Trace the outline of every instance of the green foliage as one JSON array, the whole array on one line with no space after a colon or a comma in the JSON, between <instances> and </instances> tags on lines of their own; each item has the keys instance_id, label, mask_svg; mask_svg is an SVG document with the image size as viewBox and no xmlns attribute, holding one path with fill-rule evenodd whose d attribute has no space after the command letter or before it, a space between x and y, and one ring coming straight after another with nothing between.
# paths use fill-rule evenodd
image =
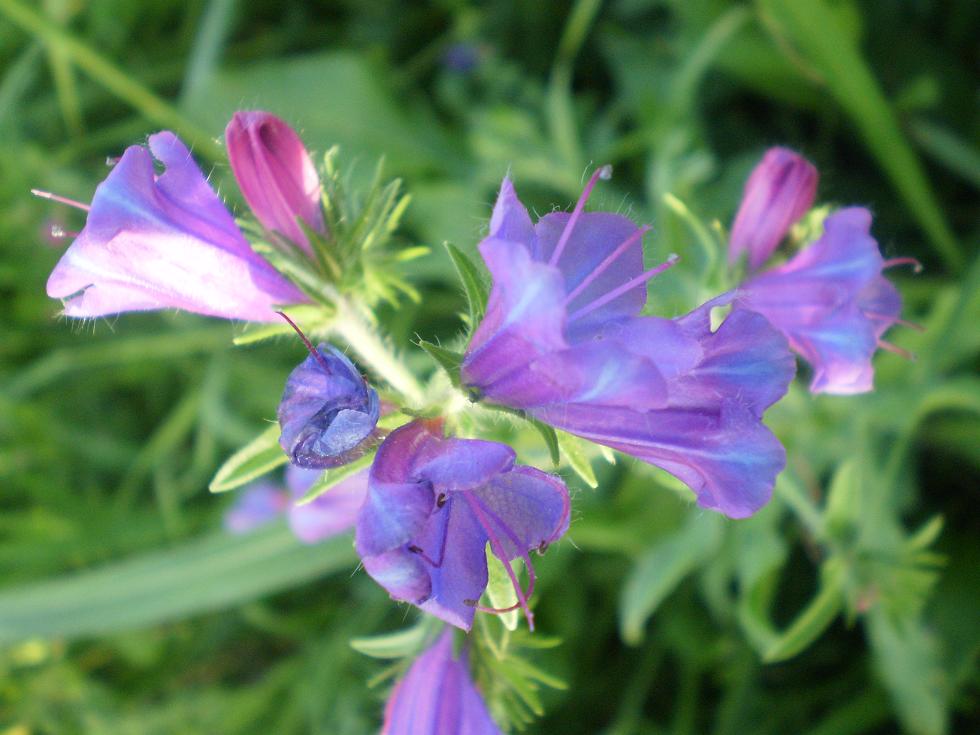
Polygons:
<instances>
[{"instance_id":1,"label":"green foliage","mask_svg":"<svg viewBox=\"0 0 980 735\"><path fill-rule=\"evenodd\" d=\"M976 3L866 3L802 0L531 3L339 5L105 0L71 3L0 0L0 305L0 731L15 733L360 733L377 731L387 686L437 632L433 621L395 605L360 571L348 536L312 548L298 544L281 524L238 538L216 532L234 493L214 495L275 471L285 460L271 425L284 379L305 353L286 324L232 325L171 313L134 314L82 324L61 320L43 285L60 252L42 245L39 222L79 230L81 215L26 196L36 186L86 201L105 172L104 161L163 126L184 136L225 199L237 197L217 136L238 107L270 109L294 124L326 174L324 201L331 238L314 237L318 278L303 285L320 303L289 313L312 336L344 339L363 325L322 293L324 283L373 307L387 340L416 375L434 369L421 349L458 382L460 333L459 308L471 330L486 307L488 280L475 250L505 172L539 214L575 200L587 166L613 162L617 174L594 194L590 207L619 210L655 227L645 243L650 263L677 252L680 263L651 286L651 311L672 317L717 291L726 232L746 175L765 147L778 142L798 148L820 165L825 200L869 205L886 256L914 255L927 265L921 276L890 271L905 299L904 315L925 331L896 328L886 337L919 358L876 357L876 391L857 397L810 396L800 381L766 417L790 458L770 504L752 519L729 522L693 506L690 493L665 474L586 443L511 415L487 410L482 431L513 442L523 461L559 465L574 493L569 538L536 559L535 634L479 613L471 653L475 675L501 724L530 732L645 733L946 733L975 731L978 652L975 492L980 474L980 332L975 75L969 66L980 10ZM252 222L253 239L282 268L307 275ZM476 64L464 72L444 63L444 52L459 42L475 52ZM404 396L413 386L387 370L371 377ZM496 566L493 604L504 605L509 578ZM327 471L308 499L347 476ZM400 413L385 418L388 430L410 418Z\"/></svg>"}]
</instances>

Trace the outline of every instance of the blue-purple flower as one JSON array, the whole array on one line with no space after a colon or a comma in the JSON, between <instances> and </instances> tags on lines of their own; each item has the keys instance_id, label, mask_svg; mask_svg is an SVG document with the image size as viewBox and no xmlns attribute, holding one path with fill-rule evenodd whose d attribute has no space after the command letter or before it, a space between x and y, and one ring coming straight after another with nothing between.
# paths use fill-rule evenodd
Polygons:
<instances>
[{"instance_id":1,"label":"blue-purple flower","mask_svg":"<svg viewBox=\"0 0 980 735\"><path fill-rule=\"evenodd\" d=\"M303 543L314 544L353 529L367 490L368 471L364 470L345 479L306 504L297 503L321 475L321 471L303 469L290 464L285 473L286 489L268 481L259 481L241 490L235 502L224 515L224 526L229 532L237 534L248 533L277 519L285 514L293 534Z\"/></svg>"},{"instance_id":2,"label":"blue-purple flower","mask_svg":"<svg viewBox=\"0 0 980 735\"><path fill-rule=\"evenodd\" d=\"M782 265L758 272L794 223L812 205L817 178L816 169L798 154L780 147L768 151L749 179L730 242L730 259L735 259L743 250L749 250L751 274L738 289L737 303L762 314L787 337L792 348L812 365L813 375L810 390L815 393L854 394L873 389L872 356L878 347L902 352L880 338L895 323L908 324L900 319L901 298L896 289L882 276L882 270L895 264L918 264L906 257L885 261L874 238L870 235L871 215L867 209L854 207L839 210L825 219L822 236Z\"/></svg>"},{"instance_id":3,"label":"blue-purple flower","mask_svg":"<svg viewBox=\"0 0 980 735\"><path fill-rule=\"evenodd\" d=\"M148 147L130 146L96 191L85 226L51 273L47 285L48 296L65 300L64 314L75 317L93 317L129 311L174 308L219 317L257 321L273 321L276 306L308 301L305 297L252 249L188 152L187 147L171 132L161 132L149 137ZM154 158L165 168L157 175Z\"/></svg>"},{"instance_id":4,"label":"blue-purple flower","mask_svg":"<svg viewBox=\"0 0 980 735\"><path fill-rule=\"evenodd\" d=\"M767 501L786 456L780 444L760 420L765 409L783 395L795 369L785 338L762 317L736 303L719 329L711 330L711 308L734 302L732 294L717 298L682 318L673 320L639 315L647 302L647 281L670 266L674 260L644 271L642 241L646 229L615 213L583 213L589 193L603 172L602 168L592 178L572 213L553 212L533 224L508 178L504 180L490 223L489 234L478 247L494 281L485 316L472 337L461 370L466 387L494 402L521 409L543 421L596 442L624 451L670 472L694 489L700 504L737 518L752 514Z\"/></svg>"},{"instance_id":5,"label":"blue-purple flower","mask_svg":"<svg viewBox=\"0 0 980 735\"><path fill-rule=\"evenodd\" d=\"M563 535L569 523L569 499L565 485L556 477L531 467L515 465L515 453L510 447L495 442L444 437L440 422L416 420L392 432L381 445L370 472L367 496L357 522L355 545L367 572L397 600L409 602L458 627L469 630L478 604L488 582L487 545L508 571L518 599L518 605L533 624L528 602L536 579L528 552L542 550ZM523 558L529 573L528 589L523 589L509 562Z\"/></svg>"},{"instance_id":6,"label":"blue-purple flower","mask_svg":"<svg viewBox=\"0 0 980 735\"><path fill-rule=\"evenodd\" d=\"M819 177L816 168L802 156L787 148L775 147L767 151L746 182L740 206L733 223L729 245L729 261L734 264L742 255L747 255L750 269L756 270L768 260L790 229L813 205Z\"/></svg>"},{"instance_id":7,"label":"blue-purple flower","mask_svg":"<svg viewBox=\"0 0 980 735\"><path fill-rule=\"evenodd\" d=\"M453 654L453 635L451 629L447 629L434 644L419 656L391 693L385 711L385 718L381 735L502 735L500 730L493 721L481 696L470 677L465 649L455 658Z\"/></svg>"},{"instance_id":8,"label":"blue-purple flower","mask_svg":"<svg viewBox=\"0 0 980 735\"><path fill-rule=\"evenodd\" d=\"M345 355L335 348L322 344L315 348L308 344L310 354L289 376L277 411L281 429L280 444L294 465L309 469L323 469L343 465L362 455L370 445L380 413L380 402L376 391L368 385L357 369Z\"/></svg>"},{"instance_id":9,"label":"blue-purple flower","mask_svg":"<svg viewBox=\"0 0 980 735\"><path fill-rule=\"evenodd\" d=\"M880 338L889 327L900 322L901 298L897 291L881 274L890 263L882 258L877 242L870 235L871 213L863 208L852 207L837 211L825 219L823 235L784 264L750 277L738 289L738 301L748 308L759 312L786 335L791 345L814 368L810 391L817 393L853 394L871 390L873 386L872 356L879 346L895 349ZM890 264L906 263L907 259L897 259Z\"/></svg>"}]
</instances>

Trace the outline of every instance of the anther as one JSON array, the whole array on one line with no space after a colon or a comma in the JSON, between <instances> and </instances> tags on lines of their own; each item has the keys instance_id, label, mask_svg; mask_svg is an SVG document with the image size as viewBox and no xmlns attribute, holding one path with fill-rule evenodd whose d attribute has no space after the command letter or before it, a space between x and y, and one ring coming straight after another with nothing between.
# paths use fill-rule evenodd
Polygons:
<instances>
[{"instance_id":1,"label":"anther","mask_svg":"<svg viewBox=\"0 0 980 735\"><path fill-rule=\"evenodd\" d=\"M448 498L445 493L440 493L436 500L436 508L442 508L446 503Z\"/></svg>"}]
</instances>

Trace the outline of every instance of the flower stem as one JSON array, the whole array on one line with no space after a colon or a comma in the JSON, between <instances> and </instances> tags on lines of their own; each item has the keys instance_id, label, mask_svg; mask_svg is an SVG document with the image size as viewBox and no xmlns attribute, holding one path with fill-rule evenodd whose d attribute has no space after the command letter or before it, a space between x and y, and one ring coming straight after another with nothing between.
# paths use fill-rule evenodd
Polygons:
<instances>
[{"instance_id":1,"label":"flower stem","mask_svg":"<svg viewBox=\"0 0 980 735\"><path fill-rule=\"evenodd\" d=\"M422 388L412 373L406 369L404 365L373 327L367 323L366 319L357 307L339 295L334 301L336 317L332 325L333 331L347 341L351 348L372 371L402 395L409 407L420 408L424 399Z\"/></svg>"}]
</instances>

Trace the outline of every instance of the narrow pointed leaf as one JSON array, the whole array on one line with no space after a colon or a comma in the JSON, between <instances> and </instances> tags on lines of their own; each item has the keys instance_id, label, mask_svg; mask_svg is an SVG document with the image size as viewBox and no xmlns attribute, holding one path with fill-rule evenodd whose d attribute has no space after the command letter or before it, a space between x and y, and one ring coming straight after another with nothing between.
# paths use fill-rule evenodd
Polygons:
<instances>
[{"instance_id":1,"label":"narrow pointed leaf","mask_svg":"<svg viewBox=\"0 0 980 735\"><path fill-rule=\"evenodd\" d=\"M288 459L279 444L280 427L276 424L271 424L258 436L231 456L220 468L209 485L209 490L213 493L225 492L241 486L287 463Z\"/></svg>"},{"instance_id":2,"label":"narrow pointed leaf","mask_svg":"<svg viewBox=\"0 0 980 735\"><path fill-rule=\"evenodd\" d=\"M476 265L460 250L447 241L445 247L461 280L468 305L470 321L471 326L475 327L480 321L484 315L488 298L488 289Z\"/></svg>"},{"instance_id":3,"label":"narrow pointed leaf","mask_svg":"<svg viewBox=\"0 0 980 735\"><path fill-rule=\"evenodd\" d=\"M460 387L461 383L460 374L460 368L463 358L462 354L439 346L424 340L420 340L417 344L431 356L447 373L454 387Z\"/></svg>"}]
</instances>

